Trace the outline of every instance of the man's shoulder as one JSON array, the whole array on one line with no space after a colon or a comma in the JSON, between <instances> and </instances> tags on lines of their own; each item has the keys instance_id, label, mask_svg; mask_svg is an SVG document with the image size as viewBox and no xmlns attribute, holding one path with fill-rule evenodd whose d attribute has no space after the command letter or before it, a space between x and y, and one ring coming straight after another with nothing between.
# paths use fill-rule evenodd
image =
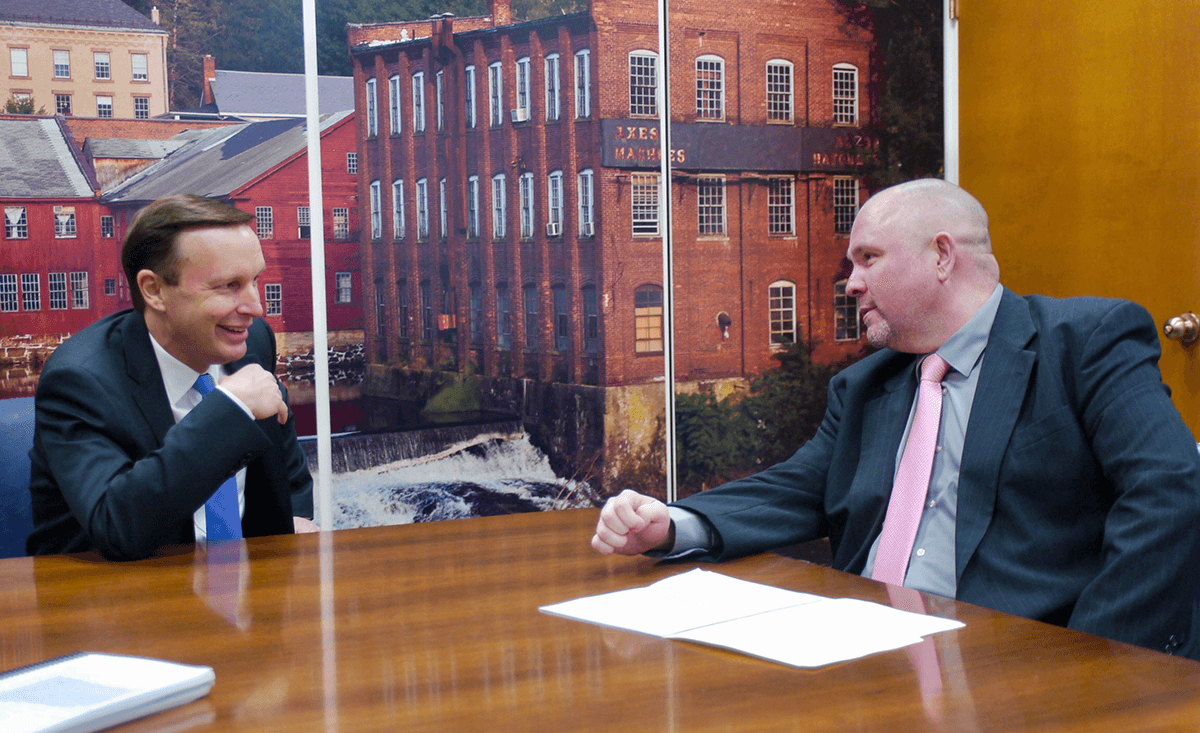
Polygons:
<instances>
[{"instance_id":1,"label":"man's shoulder","mask_svg":"<svg viewBox=\"0 0 1200 733\"><path fill-rule=\"evenodd\" d=\"M120 357L123 343L128 330L137 326L140 316L130 308L101 318L68 338L54 350L48 359L43 370L43 376L47 373L59 368L69 368L70 366L108 368L107 360Z\"/></svg>"},{"instance_id":2,"label":"man's shoulder","mask_svg":"<svg viewBox=\"0 0 1200 733\"><path fill-rule=\"evenodd\" d=\"M1063 331L1078 332L1085 337L1104 324L1115 325L1120 332L1129 329L1148 329L1157 335L1157 329L1149 312L1138 303L1124 299L1093 296L1079 296L1059 298L1041 295L1028 295L1019 297L1028 307L1029 316L1039 331Z\"/></svg>"}]
</instances>

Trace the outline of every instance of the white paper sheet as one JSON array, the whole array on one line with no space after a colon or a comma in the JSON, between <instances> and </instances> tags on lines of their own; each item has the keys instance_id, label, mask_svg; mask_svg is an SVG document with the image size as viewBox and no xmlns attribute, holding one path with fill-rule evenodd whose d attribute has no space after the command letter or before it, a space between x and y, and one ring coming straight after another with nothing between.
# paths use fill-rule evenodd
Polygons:
<instances>
[{"instance_id":1,"label":"white paper sheet","mask_svg":"<svg viewBox=\"0 0 1200 733\"><path fill-rule=\"evenodd\" d=\"M540 608L542 612L667 638L686 640L716 646L797 667L817 667L915 644L931 634L963 627L962 622L894 609L888 606L855 599L834 599L767 586L697 569L643 587L581 598Z\"/></svg>"}]
</instances>

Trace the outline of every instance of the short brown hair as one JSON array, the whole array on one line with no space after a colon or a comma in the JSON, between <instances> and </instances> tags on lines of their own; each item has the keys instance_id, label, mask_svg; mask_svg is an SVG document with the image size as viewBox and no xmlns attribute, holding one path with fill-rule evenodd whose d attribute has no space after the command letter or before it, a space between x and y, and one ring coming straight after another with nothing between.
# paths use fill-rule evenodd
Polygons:
<instances>
[{"instance_id":1,"label":"short brown hair","mask_svg":"<svg viewBox=\"0 0 1200 733\"><path fill-rule=\"evenodd\" d=\"M156 200L138 212L124 240L121 255L122 266L129 285L134 307L140 312L144 310L145 303L137 283L137 273L145 269L151 270L167 283L173 285L178 283L178 275L175 243L178 233L193 228L211 226L232 226L246 224L255 218L252 214L242 211L223 201L194 195L175 195Z\"/></svg>"}]
</instances>

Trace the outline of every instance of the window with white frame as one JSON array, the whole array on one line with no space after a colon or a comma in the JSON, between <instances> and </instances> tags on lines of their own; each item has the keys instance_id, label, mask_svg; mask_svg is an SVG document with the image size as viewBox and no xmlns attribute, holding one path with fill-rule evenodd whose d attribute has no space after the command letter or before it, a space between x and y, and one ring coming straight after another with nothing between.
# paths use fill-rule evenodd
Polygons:
<instances>
[{"instance_id":1,"label":"window with white frame","mask_svg":"<svg viewBox=\"0 0 1200 733\"><path fill-rule=\"evenodd\" d=\"M635 289L635 354L661 354L664 348L664 316L662 287L647 285Z\"/></svg>"},{"instance_id":2,"label":"window with white frame","mask_svg":"<svg viewBox=\"0 0 1200 733\"><path fill-rule=\"evenodd\" d=\"M833 178L834 188L833 202L834 206L834 225L835 233L842 234L848 234L851 230L858 208L858 181L850 177L837 177Z\"/></svg>"},{"instance_id":3,"label":"window with white frame","mask_svg":"<svg viewBox=\"0 0 1200 733\"><path fill-rule=\"evenodd\" d=\"M631 179L631 200L632 232L634 236L659 236L659 174L632 174Z\"/></svg>"},{"instance_id":4,"label":"window with white frame","mask_svg":"<svg viewBox=\"0 0 1200 733\"><path fill-rule=\"evenodd\" d=\"M336 207L332 209L332 219L334 239L341 241L349 239L349 209Z\"/></svg>"},{"instance_id":5,"label":"window with white frame","mask_svg":"<svg viewBox=\"0 0 1200 733\"><path fill-rule=\"evenodd\" d=\"M796 339L796 319L795 284L787 281L776 281L769 286L768 298L770 341L771 346L781 346L787 344L794 343Z\"/></svg>"},{"instance_id":6,"label":"window with white frame","mask_svg":"<svg viewBox=\"0 0 1200 733\"><path fill-rule=\"evenodd\" d=\"M425 131L424 79L424 72L413 73L411 82L412 92L413 124L414 132L420 133Z\"/></svg>"},{"instance_id":7,"label":"window with white frame","mask_svg":"<svg viewBox=\"0 0 1200 733\"><path fill-rule=\"evenodd\" d=\"M332 220L334 220L334 239L341 241L350 239L350 209L341 209L335 208L332 212Z\"/></svg>"},{"instance_id":8,"label":"window with white frame","mask_svg":"<svg viewBox=\"0 0 1200 733\"><path fill-rule=\"evenodd\" d=\"M350 304L352 301L352 274L349 272L335 272L335 303L340 304Z\"/></svg>"},{"instance_id":9,"label":"window with white frame","mask_svg":"<svg viewBox=\"0 0 1200 733\"><path fill-rule=\"evenodd\" d=\"M109 52L93 52L94 60L94 69L95 79L100 80L107 80L111 79L111 57Z\"/></svg>"},{"instance_id":10,"label":"window with white frame","mask_svg":"<svg viewBox=\"0 0 1200 733\"><path fill-rule=\"evenodd\" d=\"M41 303L40 278L39 273L22 273L21 278L22 309L25 311L41 311Z\"/></svg>"},{"instance_id":11,"label":"window with white frame","mask_svg":"<svg viewBox=\"0 0 1200 733\"><path fill-rule=\"evenodd\" d=\"M575 105L576 117L580 119L590 118L590 50L583 49L575 52L574 73Z\"/></svg>"},{"instance_id":12,"label":"window with white frame","mask_svg":"<svg viewBox=\"0 0 1200 733\"><path fill-rule=\"evenodd\" d=\"M10 48L10 74L14 77L28 77L28 49L24 48Z\"/></svg>"},{"instance_id":13,"label":"window with white frame","mask_svg":"<svg viewBox=\"0 0 1200 733\"><path fill-rule=\"evenodd\" d=\"M721 235L726 233L725 177L699 177L697 186L698 234L703 235Z\"/></svg>"},{"instance_id":14,"label":"window with white frame","mask_svg":"<svg viewBox=\"0 0 1200 733\"><path fill-rule=\"evenodd\" d=\"M417 236L419 240L426 240L429 235L428 189L428 183L426 178L422 178L417 181L416 199L417 207Z\"/></svg>"},{"instance_id":15,"label":"window with white frame","mask_svg":"<svg viewBox=\"0 0 1200 733\"><path fill-rule=\"evenodd\" d=\"M104 294L107 296L114 296L116 293L116 280L113 278L106 278L104 281Z\"/></svg>"},{"instance_id":16,"label":"window with white frame","mask_svg":"<svg viewBox=\"0 0 1200 733\"><path fill-rule=\"evenodd\" d=\"M391 75L388 80L389 90L389 130L390 134L395 135L400 133L402 128L401 105L401 88L399 75Z\"/></svg>"},{"instance_id":17,"label":"window with white frame","mask_svg":"<svg viewBox=\"0 0 1200 733\"><path fill-rule=\"evenodd\" d=\"M141 53L133 53L131 56L131 67L132 79L135 81L148 81L148 55Z\"/></svg>"},{"instance_id":18,"label":"window with white frame","mask_svg":"<svg viewBox=\"0 0 1200 733\"><path fill-rule=\"evenodd\" d=\"M96 95L97 113L97 117L107 119L113 117L113 97L106 95Z\"/></svg>"},{"instance_id":19,"label":"window with white frame","mask_svg":"<svg viewBox=\"0 0 1200 733\"><path fill-rule=\"evenodd\" d=\"M110 215L101 215L100 219L101 235L104 238L113 238L115 235L115 218Z\"/></svg>"},{"instance_id":20,"label":"window with white frame","mask_svg":"<svg viewBox=\"0 0 1200 733\"><path fill-rule=\"evenodd\" d=\"M794 179L778 177L769 179L768 198L767 196L769 233L776 235L791 235L795 233Z\"/></svg>"},{"instance_id":21,"label":"window with white frame","mask_svg":"<svg viewBox=\"0 0 1200 733\"><path fill-rule=\"evenodd\" d=\"M547 235L554 237L561 236L563 227L563 176L562 171L552 171L547 177L547 191L548 195L547 212Z\"/></svg>"},{"instance_id":22,"label":"window with white frame","mask_svg":"<svg viewBox=\"0 0 1200 733\"><path fill-rule=\"evenodd\" d=\"M142 96L133 96L134 108L134 115L135 119L149 119L149 105L150 101L148 97Z\"/></svg>"},{"instance_id":23,"label":"window with white frame","mask_svg":"<svg viewBox=\"0 0 1200 733\"><path fill-rule=\"evenodd\" d=\"M489 79L489 96L490 126L497 127L501 125L503 120L503 92L502 67L500 62L496 62L489 65L488 71Z\"/></svg>"},{"instance_id":24,"label":"window with white frame","mask_svg":"<svg viewBox=\"0 0 1200 733\"><path fill-rule=\"evenodd\" d=\"M380 181L376 180L370 183L369 192L370 219L371 225L371 239L376 240L381 239L382 235L381 185Z\"/></svg>"},{"instance_id":25,"label":"window with white frame","mask_svg":"<svg viewBox=\"0 0 1200 733\"><path fill-rule=\"evenodd\" d=\"M467 236L470 238L477 238L480 232L479 217L479 176L469 176L467 183Z\"/></svg>"},{"instance_id":26,"label":"window with white frame","mask_svg":"<svg viewBox=\"0 0 1200 733\"><path fill-rule=\"evenodd\" d=\"M280 316L282 313L282 288L281 284L275 283L264 284L265 316Z\"/></svg>"},{"instance_id":27,"label":"window with white frame","mask_svg":"<svg viewBox=\"0 0 1200 733\"><path fill-rule=\"evenodd\" d=\"M72 96L69 94L55 94L55 106L56 114L67 116L72 115Z\"/></svg>"},{"instance_id":28,"label":"window with white frame","mask_svg":"<svg viewBox=\"0 0 1200 733\"><path fill-rule=\"evenodd\" d=\"M299 239L311 239L311 218L310 207L306 206L297 206L297 226Z\"/></svg>"},{"instance_id":29,"label":"window with white frame","mask_svg":"<svg viewBox=\"0 0 1200 733\"><path fill-rule=\"evenodd\" d=\"M5 206L5 235L7 239L28 239L28 233L27 212L25 206Z\"/></svg>"},{"instance_id":30,"label":"window with white frame","mask_svg":"<svg viewBox=\"0 0 1200 733\"><path fill-rule=\"evenodd\" d=\"M530 93L530 58L522 57L516 61L516 109L519 115L525 120L530 119L531 98Z\"/></svg>"},{"instance_id":31,"label":"window with white frame","mask_svg":"<svg viewBox=\"0 0 1200 733\"><path fill-rule=\"evenodd\" d=\"M794 67L791 62L779 58L766 63L766 91L767 121L772 122L785 122L789 123L793 121L794 97L793 89Z\"/></svg>"},{"instance_id":32,"label":"window with white frame","mask_svg":"<svg viewBox=\"0 0 1200 733\"><path fill-rule=\"evenodd\" d=\"M512 344L511 317L510 312L511 308L508 289L506 285L496 285L496 315L497 347L501 349L510 349Z\"/></svg>"},{"instance_id":33,"label":"window with white frame","mask_svg":"<svg viewBox=\"0 0 1200 733\"><path fill-rule=\"evenodd\" d=\"M476 128L476 105L475 101L476 97L476 67L473 65L467 65L464 71L464 107L466 127L470 129Z\"/></svg>"},{"instance_id":34,"label":"window with white frame","mask_svg":"<svg viewBox=\"0 0 1200 733\"><path fill-rule=\"evenodd\" d=\"M64 310L68 308L67 281L67 274L63 272L52 272L48 274L48 284L49 304L50 310Z\"/></svg>"},{"instance_id":35,"label":"window with white frame","mask_svg":"<svg viewBox=\"0 0 1200 733\"><path fill-rule=\"evenodd\" d=\"M577 176L577 195L579 236L584 237L594 236L593 181L593 172L590 168L579 172Z\"/></svg>"},{"instance_id":36,"label":"window with white frame","mask_svg":"<svg viewBox=\"0 0 1200 733\"><path fill-rule=\"evenodd\" d=\"M546 56L544 60L544 93L547 121L557 121L560 116L560 59L559 54L555 53Z\"/></svg>"},{"instance_id":37,"label":"window with white frame","mask_svg":"<svg viewBox=\"0 0 1200 733\"><path fill-rule=\"evenodd\" d=\"M657 116L656 94L657 88L657 54L649 51L634 51L629 54L629 103L631 116Z\"/></svg>"},{"instance_id":38,"label":"window with white frame","mask_svg":"<svg viewBox=\"0 0 1200 733\"><path fill-rule=\"evenodd\" d=\"M538 295L536 286L531 283L523 287L524 333L525 349L534 350L539 349L540 335L540 324L538 320Z\"/></svg>"},{"instance_id":39,"label":"window with white frame","mask_svg":"<svg viewBox=\"0 0 1200 733\"><path fill-rule=\"evenodd\" d=\"M0 312L15 312L19 311L18 278L17 274L0 274Z\"/></svg>"},{"instance_id":40,"label":"window with white frame","mask_svg":"<svg viewBox=\"0 0 1200 733\"><path fill-rule=\"evenodd\" d=\"M439 70L436 75L435 79L436 95L436 122L438 131L443 131L445 126L444 119L444 96L443 92L444 76L444 70Z\"/></svg>"},{"instance_id":41,"label":"window with white frame","mask_svg":"<svg viewBox=\"0 0 1200 733\"><path fill-rule=\"evenodd\" d=\"M858 124L858 69L851 64L838 64L833 67L833 96L834 124Z\"/></svg>"},{"instance_id":42,"label":"window with white frame","mask_svg":"<svg viewBox=\"0 0 1200 733\"><path fill-rule=\"evenodd\" d=\"M444 240L448 238L448 214L447 187L446 178L439 179L439 237Z\"/></svg>"},{"instance_id":43,"label":"window with white frame","mask_svg":"<svg viewBox=\"0 0 1200 733\"><path fill-rule=\"evenodd\" d=\"M70 53L66 50L53 50L53 64L54 78L70 78L71 74L70 69Z\"/></svg>"},{"instance_id":44,"label":"window with white frame","mask_svg":"<svg viewBox=\"0 0 1200 733\"><path fill-rule=\"evenodd\" d=\"M377 95L377 84L376 79L372 78L365 81L367 138L376 137L378 132Z\"/></svg>"},{"instance_id":45,"label":"window with white frame","mask_svg":"<svg viewBox=\"0 0 1200 733\"><path fill-rule=\"evenodd\" d=\"M506 235L506 187L504 174L496 174L492 179L492 220L493 238L497 239L502 238Z\"/></svg>"},{"instance_id":46,"label":"window with white frame","mask_svg":"<svg viewBox=\"0 0 1200 733\"><path fill-rule=\"evenodd\" d=\"M397 285L398 327L397 337L401 340L407 340L409 337L409 292L408 285L406 280L398 280Z\"/></svg>"},{"instance_id":47,"label":"window with white frame","mask_svg":"<svg viewBox=\"0 0 1200 733\"><path fill-rule=\"evenodd\" d=\"M519 177L519 203L520 235L521 239L529 239L533 237L534 229L534 195L533 176L532 172L526 172Z\"/></svg>"},{"instance_id":48,"label":"window with white frame","mask_svg":"<svg viewBox=\"0 0 1200 733\"><path fill-rule=\"evenodd\" d=\"M269 239L273 238L273 209L269 206L257 206L255 210L256 231L257 235L260 239Z\"/></svg>"},{"instance_id":49,"label":"window with white frame","mask_svg":"<svg viewBox=\"0 0 1200 733\"><path fill-rule=\"evenodd\" d=\"M404 238L406 230L404 199L404 182L400 179L396 179L392 185L393 215L393 240L400 240Z\"/></svg>"},{"instance_id":50,"label":"window with white frame","mask_svg":"<svg viewBox=\"0 0 1200 733\"><path fill-rule=\"evenodd\" d=\"M707 55L698 57L695 62L696 82L696 114L698 119L705 120L724 120L724 60L716 55Z\"/></svg>"},{"instance_id":51,"label":"window with white frame","mask_svg":"<svg viewBox=\"0 0 1200 733\"><path fill-rule=\"evenodd\" d=\"M565 352L570 349L570 314L566 288L561 283L552 287L552 296L554 311L554 347L556 351Z\"/></svg>"},{"instance_id":52,"label":"window with white frame","mask_svg":"<svg viewBox=\"0 0 1200 733\"><path fill-rule=\"evenodd\" d=\"M55 238L75 238L77 235L76 218L75 208L72 206L56 206L54 209L55 221Z\"/></svg>"},{"instance_id":53,"label":"window with white frame","mask_svg":"<svg viewBox=\"0 0 1200 733\"><path fill-rule=\"evenodd\" d=\"M70 272L71 305L73 309L85 309L89 308L90 299L89 295L88 276L88 272Z\"/></svg>"},{"instance_id":54,"label":"window with white frame","mask_svg":"<svg viewBox=\"0 0 1200 733\"><path fill-rule=\"evenodd\" d=\"M847 280L840 280L835 285L835 301L834 305L835 325L835 341L858 341L860 334L860 327L858 315L858 305L857 296L847 295Z\"/></svg>"},{"instance_id":55,"label":"window with white frame","mask_svg":"<svg viewBox=\"0 0 1200 733\"><path fill-rule=\"evenodd\" d=\"M358 171L358 156L357 152L348 152L346 155L346 163L347 173L353 175L357 175Z\"/></svg>"}]
</instances>

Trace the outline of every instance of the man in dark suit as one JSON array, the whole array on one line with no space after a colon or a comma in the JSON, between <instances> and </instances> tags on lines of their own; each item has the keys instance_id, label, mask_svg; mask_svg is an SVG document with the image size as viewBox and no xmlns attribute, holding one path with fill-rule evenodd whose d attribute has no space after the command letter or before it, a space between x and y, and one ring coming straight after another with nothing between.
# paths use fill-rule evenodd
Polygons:
<instances>
[{"instance_id":1,"label":"man in dark suit","mask_svg":"<svg viewBox=\"0 0 1200 733\"><path fill-rule=\"evenodd\" d=\"M276 352L273 334L263 319L257 279L266 265L257 236L248 224L254 217L222 202L194 196L177 196L155 201L138 214L122 247L122 265L131 287L134 308L103 318L66 341L48 358L37 388L31 486L34 528L26 542L29 555L96 550L111 560L146 558L161 546L196 542L218 525L204 503L229 481L231 521L245 537L316 530L312 517L312 480L298 444L283 389L273 374ZM204 389L201 374L214 378Z\"/></svg>"},{"instance_id":2,"label":"man in dark suit","mask_svg":"<svg viewBox=\"0 0 1200 733\"><path fill-rule=\"evenodd\" d=\"M869 341L882 350L839 373L830 383L827 413L816 435L785 463L668 506L628 490L606 503L591 544L602 553L700 554L719 560L829 535L835 568L1168 652L1195 653L1192 622L1200 576L1200 464L1194 440L1173 405L1158 369L1159 346L1155 325L1143 308L1114 299L1021 297L1001 286L982 205L956 185L927 179L886 189L864 204L851 233L848 256L853 266L846 293L857 298ZM927 466L917 484L912 511L903 508L902 474L921 419L917 377L929 354L948 366L929 403L936 405ZM907 535L894 530L907 510L913 518Z\"/></svg>"}]
</instances>

